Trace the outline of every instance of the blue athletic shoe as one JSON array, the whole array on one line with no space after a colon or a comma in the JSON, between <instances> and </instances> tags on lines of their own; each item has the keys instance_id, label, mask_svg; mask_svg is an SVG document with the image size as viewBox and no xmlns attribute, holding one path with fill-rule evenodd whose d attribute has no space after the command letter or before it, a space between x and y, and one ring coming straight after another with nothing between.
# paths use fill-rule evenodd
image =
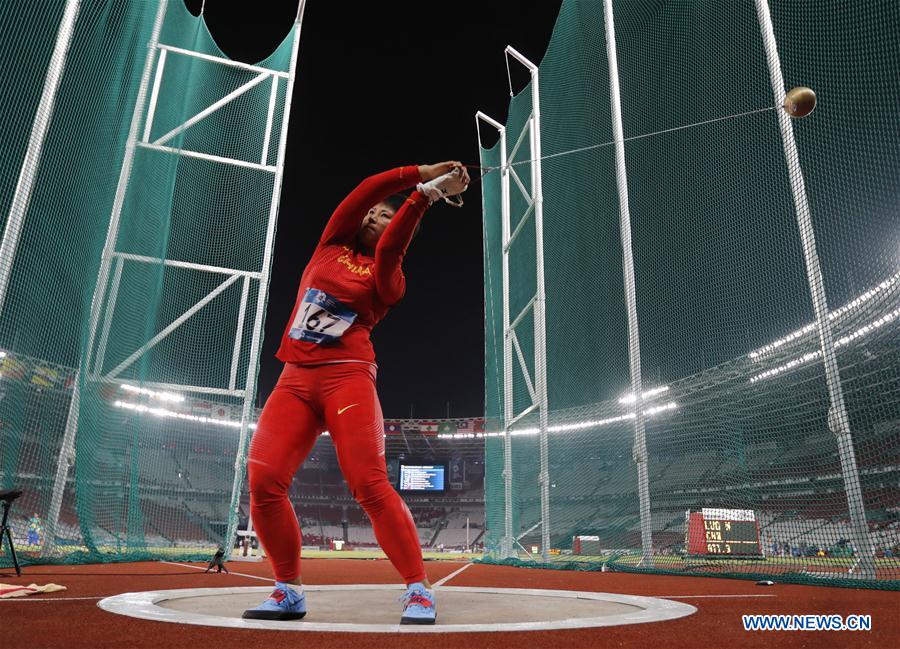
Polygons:
<instances>
[{"instance_id":1,"label":"blue athletic shoe","mask_svg":"<svg viewBox=\"0 0 900 649\"><path fill-rule=\"evenodd\" d=\"M247 619L278 620L295 620L303 618L306 614L305 593L299 594L286 583L276 582L274 591L262 604L255 608L244 611L242 618Z\"/></svg>"},{"instance_id":2,"label":"blue athletic shoe","mask_svg":"<svg viewBox=\"0 0 900 649\"><path fill-rule=\"evenodd\" d=\"M414 583L409 585L407 592L400 600L404 604L404 608L401 620L401 624L435 624L436 618L436 609L433 591L429 591L422 583Z\"/></svg>"}]
</instances>

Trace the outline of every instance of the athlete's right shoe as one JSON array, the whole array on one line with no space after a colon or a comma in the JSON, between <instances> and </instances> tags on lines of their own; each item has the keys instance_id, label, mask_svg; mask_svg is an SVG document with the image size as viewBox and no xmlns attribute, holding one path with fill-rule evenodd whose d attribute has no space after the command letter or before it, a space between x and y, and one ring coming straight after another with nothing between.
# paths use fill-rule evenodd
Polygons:
<instances>
[{"instance_id":1,"label":"athlete's right shoe","mask_svg":"<svg viewBox=\"0 0 900 649\"><path fill-rule=\"evenodd\" d=\"M295 620L303 618L306 614L305 593L299 594L287 584L282 582L276 582L274 591L261 605L244 611L242 618L247 619L278 620Z\"/></svg>"},{"instance_id":2,"label":"athlete's right shoe","mask_svg":"<svg viewBox=\"0 0 900 649\"><path fill-rule=\"evenodd\" d=\"M436 609L433 590L428 590L422 583L418 582L409 585L406 593L399 600L405 605L401 619L401 625L414 624L432 625L436 623Z\"/></svg>"}]
</instances>

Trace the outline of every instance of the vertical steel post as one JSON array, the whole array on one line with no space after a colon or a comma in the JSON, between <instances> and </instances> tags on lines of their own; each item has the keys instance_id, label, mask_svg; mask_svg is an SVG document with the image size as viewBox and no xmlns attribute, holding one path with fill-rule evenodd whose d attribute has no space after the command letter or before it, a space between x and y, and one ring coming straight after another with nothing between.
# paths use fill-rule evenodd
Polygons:
<instances>
[{"instance_id":1,"label":"vertical steel post","mask_svg":"<svg viewBox=\"0 0 900 649\"><path fill-rule=\"evenodd\" d=\"M142 142L149 142L151 137L152 127L156 109L161 82L164 74L165 66L168 50L161 50L156 67L156 72L153 85L151 92L150 102L145 121Z\"/></svg>"},{"instance_id":2,"label":"vertical steel post","mask_svg":"<svg viewBox=\"0 0 900 649\"><path fill-rule=\"evenodd\" d=\"M50 508L47 520L47 540L42 551L42 556L50 556L54 550L56 530L69 468L75 461L75 438L79 414L80 394L80 382L90 367L91 356L99 322L101 307L108 280L125 195L130 178L138 132L144 108L150 78L153 68L159 37L167 8L168 0L160 0L148 46L148 50L135 104L124 156L103 251L101 257L98 278L92 298L88 345L83 351L73 386L73 394L68 412L64 436L59 455Z\"/></svg>"},{"instance_id":3,"label":"vertical steel post","mask_svg":"<svg viewBox=\"0 0 900 649\"><path fill-rule=\"evenodd\" d=\"M620 230L623 253L623 274L628 316L629 358L632 391L635 398L635 437L633 456L637 466L642 548L641 565L649 567L653 566L652 547L652 535L647 450L642 386L639 330L636 306L636 299L625 152L622 122L621 105L612 0L604 0L605 29L610 82L610 93L617 182L620 213Z\"/></svg>"},{"instance_id":4,"label":"vertical steel post","mask_svg":"<svg viewBox=\"0 0 900 649\"><path fill-rule=\"evenodd\" d=\"M873 545L869 536L862 492L852 439L849 416L846 408L835 350L823 278L817 254L815 235L802 172L790 117L781 109L785 96L785 88L773 25L767 0L755 0L756 9L771 82L795 211L804 257L807 278L818 329L830 406L827 417L830 431L836 435L852 528L855 536L857 562L850 572L861 578L876 579L876 570Z\"/></svg>"},{"instance_id":5,"label":"vertical steel post","mask_svg":"<svg viewBox=\"0 0 900 649\"><path fill-rule=\"evenodd\" d=\"M550 479L549 472L549 444L548 435L549 421L546 370L546 305L543 239L543 206L540 113L539 67L513 48L508 46L505 51L514 57L530 71L531 81L532 114L530 120L531 174L536 240L536 293L534 307L535 379L535 399L539 408L539 428L540 470L539 479L541 510L541 555L546 562L549 558L551 522L549 500Z\"/></svg>"},{"instance_id":6,"label":"vertical steel post","mask_svg":"<svg viewBox=\"0 0 900 649\"><path fill-rule=\"evenodd\" d=\"M250 283L250 276L244 276L239 311L237 320L229 379L229 390L233 390L236 388L237 374L240 357L240 353L244 330Z\"/></svg>"},{"instance_id":7,"label":"vertical steel post","mask_svg":"<svg viewBox=\"0 0 900 649\"><path fill-rule=\"evenodd\" d=\"M266 165L268 161L272 128L274 115L274 110L277 97L278 85L278 77L272 74L272 83L268 108L267 113L267 118L263 143L261 153L260 164Z\"/></svg>"},{"instance_id":8,"label":"vertical steel post","mask_svg":"<svg viewBox=\"0 0 900 649\"><path fill-rule=\"evenodd\" d=\"M501 209L502 235L501 233L503 310L503 377L504 399L503 413L504 453L504 536L502 546L502 558L513 556L515 539L513 528L512 482L513 478L512 455L512 445L510 423L513 417L512 354L512 341L509 328L510 323L509 300L509 262L507 246L510 234L510 181L506 147L506 129L502 126L500 139L501 153Z\"/></svg>"},{"instance_id":9,"label":"vertical steel post","mask_svg":"<svg viewBox=\"0 0 900 649\"><path fill-rule=\"evenodd\" d=\"M238 450L235 460L235 470L225 543L226 556L230 556L234 543L237 528L241 490L245 472L249 437L248 433L256 394L259 361L265 312L263 305L269 288L275 231L280 200L292 97L295 79L301 29L306 0L300 0L294 28L295 32L292 47L282 120L277 152L276 169L270 206L263 260L256 303L256 310L248 362Z\"/></svg>"},{"instance_id":10,"label":"vertical steel post","mask_svg":"<svg viewBox=\"0 0 900 649\"><path fill-rule=\"evenodd\" d=\"M504 481L504 532L501 543L501 558L507 558L513 555L515 540L513 532L512 499L512 481L511 432L509 424L513 417L512 364L512 342L509 329L510 322L509 305L509 271L507 246L510 235L510 201L509 190L510 184L506 145L506 127L479 111L475 117L484 121L498 130L500 138L501 202L501 226L503 334L503 413L501 422L504 438L504 468L502 474Z\"/></svg>"},{"instance_id":11,"label":"vertical steel post","mask_svg":"<svg viewBox=\"0 0 900 649\"><path fill-rule=\"evenodd\" d=\"M54 112L55 102L60 82L65 66L80 8L80 0L68 0L61 21L54 49L49 63L41 97L38 104L28 144L11 204L0 248L0 314L2 314L16 252L31 198L49 125Z\"/></svg>"},{"instance_id":12,"label":"vertical steel post","mask_svg":"<svg viewBox=\"0 0 900 649\"><path fill-rule=\"evenodd\" d=\"M107 301L106 311L96 354L94 355L92 360L87 366L87 375L89 379L95 380L102 374L109 334L118 296L118 292L125 262L123 258L117 257L115 263L115 268L113 271L113 277Z\"/></svg>"}]
</instances>

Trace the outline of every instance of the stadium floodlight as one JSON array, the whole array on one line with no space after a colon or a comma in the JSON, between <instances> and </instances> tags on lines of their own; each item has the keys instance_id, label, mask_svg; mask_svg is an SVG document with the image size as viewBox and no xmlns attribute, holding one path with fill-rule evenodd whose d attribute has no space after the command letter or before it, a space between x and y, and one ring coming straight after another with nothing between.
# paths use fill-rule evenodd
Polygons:
<instances>
[{"instance_id":1,"label":"stadium floodlight","mask_svg":"<svg viewBox=\"0 0 900 649\"><path fill-rule=\"evenodd\" d=\"M645 414L652 416L659 413L667 411L674 410L678 408L678 404L674 402L669 402L669 403L645 410Z\"/></svg>"},{"instance_id":2,"label":"stadium floodlight","mask_svg":"<svg viewBox=\"0 0 900 649\"><path fill-rule=\"evenodd\" d=\"M632 411L623 415L600 420L596 420L551 426L549 432L564 432L589 428L594 428L612 424L622 421L633 420L636 416L636 412ZM670 403L643 410L644 416L652 416L664 412L677 409L677 403L673 402L668 402Z\"/></svg>"},{"instance_id":3,"label":"stadium floodlight","mask_svg":"<svg viewBox=\"0 0 900 649\"><path fill-rule=\"evenodd\" d=\"M856 309L878 295L900 283L900 271L891 277L865 292L827 315L829 320L835 320L848 312ZM748 357L754 361L758 361L766 355L780 347L814 331L816 327L816 323L811 323L771 343L749 353Z\"/></svg>"},{"instance_id":4,"label":"stadium floodlight","mask_svg":"<svg viewBox=\"0 0 900 649\"><path fill-rule=\"evenodd\" d=\"M557 433L596 428L612 424L635 419L637 413L633 411L622 415L603 419L553 425L548 428L548 432ZM670 402L665 404L644 410L643 413L645 417L677 409L679 405L675 402ZM527 436L539 434L539 429L534 427L509 431L511 436ZM498 432L488 432L481 434L473 434L477 437L501 437L505 434ZM458 434L442 434L437 437L446 439L458 437ZM460 436L472 436L464 434Z\"/></svg>"},{"instance_id":5,"label":"stadium floodlight","mask_svg":"<svg viewBox=\"0 0 900 649\"><path fill-rule=\"evenodd\" d=\"M240 429L241 427L241 421L234 421L203 416L194 415L175 411L160 407L152 407L141 404L136 404L119 400L112 402L115 407L129 410L143 414L147 414L163 418L174 418L193 422ZM248 427L251 431L256 429L256 423L250 423Z\"/></svg>"},{"instance_id":6,"label":"stadium floodlight","mask_svg":"<svg viewBox=\"0 0 900 649\"><path fill-rule=\"evenodd\" d=\"M838 339L836 346L844 345L860 337L862 337L871 333L896 319L900 314L900 308L899 308L874 320L868 324L863 326L851 333Z\"/></svg>"},{"instance_id":7,"label":"stadium floodlight","mask_svg":"<svg viewBox=\"0 0 900 649\"><path fill-rule=\"evenodd\" d=\"M660 387L647 389L642 391L642 396L645 400L669 390L669 386L662 386ZM629 393L619 399L617 403L624 404L633 404L636 400L634 393Z\"/></svg>"},{"instance_id":8,"label":"stadium floodlight","mask_svg":"<svg viewBox=\"0 0 900 649\"><path fill-rule=\"evenodd\" d=\"M851 333L836 340L834 346L838 348L845 346L854 340L872 333L900 317L900 307L886 314L859 328ZM784 364L765 371L750 378L749 382L753 383L774 376L821 357L821 350L807 353Z\"/></svg>"},{"instance_id":9,"label":"stadium floodlight","mask_svg":"<svg viewBox=\"0 0 900 649\"><path fill-rule=\"evenodd\" d=\"M162 401L171 402L185 402L185 397L176 393L157 391L122 383L120 386L123 390L134 394L138 394Z\"/></svg>"}]
</instances>

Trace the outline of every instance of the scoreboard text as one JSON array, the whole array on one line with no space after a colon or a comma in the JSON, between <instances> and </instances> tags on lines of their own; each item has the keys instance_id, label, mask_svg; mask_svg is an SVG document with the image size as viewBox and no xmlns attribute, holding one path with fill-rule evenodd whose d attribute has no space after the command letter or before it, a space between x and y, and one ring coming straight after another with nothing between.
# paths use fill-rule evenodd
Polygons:
<instances>
[{"instance_id":1,"label":"scoreboard text","mask_svg":"<svg viewBox=\"0 0 900 649\"><path fill-rule=\"evenodd\" d=\"M700 511L686 512L687 525L686 546L688 555L699 556L724 557L731 556L736 557L757 558L762 556L758 525L754 512L747 510L738 510L705 508Z\"/></svg>"}]
</instances>

